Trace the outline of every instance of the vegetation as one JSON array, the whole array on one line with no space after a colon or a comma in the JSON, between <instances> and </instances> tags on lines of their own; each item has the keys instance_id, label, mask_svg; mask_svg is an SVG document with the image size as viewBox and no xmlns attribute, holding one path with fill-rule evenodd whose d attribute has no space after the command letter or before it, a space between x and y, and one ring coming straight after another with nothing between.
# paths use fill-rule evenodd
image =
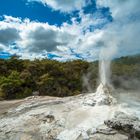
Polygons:
<instances>
[{"instance_id":1,"label":"vegetation","mask_svg":"<svg viewBox=\"0 0 140 140\"><path fill-rule=\"evenodd\" d=\"M15 57L5 60L0 58L0 99L14 99L23 98L29 96L31 96L34 91L38 91L39 95L60 96L58 97L70 96L79 94L83 92L88 92L90 86L90 90L94 91L98 84L98 62L88 62L81 60L77 60L66 62L60 62L53 60L48 60L48 59L29 61L31 60L22 60ZM114 60L112 64L112 79L111 77L112 82L116 88L123 88L128 89L136 87L137 83L139 86L140 76L140 55L130 57L124 57ZM132 87L132 81L134 85Z\"/></svg>"}]
</instances>

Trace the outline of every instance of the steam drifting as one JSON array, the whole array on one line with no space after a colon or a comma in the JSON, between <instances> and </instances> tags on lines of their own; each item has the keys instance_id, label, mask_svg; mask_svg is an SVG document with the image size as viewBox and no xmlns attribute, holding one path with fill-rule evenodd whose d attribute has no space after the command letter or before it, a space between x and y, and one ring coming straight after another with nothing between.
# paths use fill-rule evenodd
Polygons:
<instances>
[{"instance_id":1,"label":"steam drifting","mask_svg":"<svg viewBox=\"0 0 140 140\"><path fill-rule=\"evenodd\" d=\"M114 44L114 48L111 46L106 48L102 48L100 53L99 60L100 58L99 63L99 68L100 82L104 85L111 85L110 80L111 72L110 67L112 58L115 54L117 52L117 48Z\"/></svg>"}]
</instances>

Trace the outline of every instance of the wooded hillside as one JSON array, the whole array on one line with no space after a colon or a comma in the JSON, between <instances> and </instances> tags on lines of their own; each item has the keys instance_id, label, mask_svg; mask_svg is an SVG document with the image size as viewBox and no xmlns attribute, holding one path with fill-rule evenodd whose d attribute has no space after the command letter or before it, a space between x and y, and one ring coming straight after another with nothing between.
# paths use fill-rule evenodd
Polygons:
<instances>
[{"instance_id":1,"label":"wooded hillside","mask_svg":"<svg viewBox=\"0 0 140 140\"><path fill-rule=\"evenodd\" d=\"M58 96L60 97L76 95L85 92L93 92L97 86L99 81L98 76L98 62L88 62L81 60L77 60L66 62L60 62L53 60L48 60L48 59L29 61L31 60L22 60L15 57L5 60L0 58L0 99L14 99L23 98L32 95L36 91L41 95ZM112 62L112 75L111 80L115 88L131 89L135 89L139 87L140 79L140 55L131 57L124 57L116 59Z\"/></svg>"}]
</instances>

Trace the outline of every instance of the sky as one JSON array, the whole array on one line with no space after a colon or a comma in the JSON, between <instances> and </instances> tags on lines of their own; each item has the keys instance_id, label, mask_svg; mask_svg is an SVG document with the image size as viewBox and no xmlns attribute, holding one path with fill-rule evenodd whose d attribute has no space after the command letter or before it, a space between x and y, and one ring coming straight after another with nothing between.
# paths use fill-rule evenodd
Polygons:
<instances>
[{"instance_id":1,"label":"sky","mask_svg":"<svg viewBox=\"0 0 140 140\"><path fill-rule=\"evenodd\" d=\"M100 58L100 53L103 49L104 57L110 58L114 58L128 55L132 55L140 53L140 0L1 0L0 9L0 58L6 59L13 55L18 55L22 59L30 59L32 60L36 58L39 59L45 58L58 60L60 61L64 61L76 59L81 59L85 60L92 61L96 60Z\"/></svg>"}]
</instances>

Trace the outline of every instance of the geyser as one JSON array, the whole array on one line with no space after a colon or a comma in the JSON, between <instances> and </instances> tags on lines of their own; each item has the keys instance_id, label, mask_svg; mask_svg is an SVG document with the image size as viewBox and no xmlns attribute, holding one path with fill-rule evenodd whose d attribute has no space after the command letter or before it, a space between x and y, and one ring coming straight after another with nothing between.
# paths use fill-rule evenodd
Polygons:
<instances>
[{"instance_id":1,"label":"geyser","mask_svg":"<svg viewBox=\"0 0 140 140\"><path fill-rule=\"evenodd\" d=\"M108 105L116 103L116 100L111 96L112 90L113 92L112 88L113 89L110 81L110 77L111 73L110 69L111 59L110 55L106 54L106 51L108 51L108 49L104 50L106 49L102 49L100 53L99 68L100 83L97 89L95 97L97 103L100 104L106 104Z\"/></svg>"},{"instance_id":2,"label":"geyser","mask_svg":"<svg viewBox=\"0 0 140 140\"><path fill-rule=\"evenodd\" d=\"M99 57L99 71L100 83L104 85L105 86L110 86L111 85L110 80L111 71L110 68L112 56L112 52L114 55L114 51L113 53L111 49L110 51L110 48L105 48L101 49L101 51ZM108 53L109 52L111 53Z\"/></svg>"},{"instance_id":3,"label":"geyser","mask_svg":"<svg viewBox=\"0 0 140 140\"><path fill-rule=\"evenodd\" d=\"M111 64L110 60L101 59L99 63L99 68L100 82L101 83L105 86L106 84L106 86L109 85L110 85L110 62Z\"/></svg>"}]
</instances>

